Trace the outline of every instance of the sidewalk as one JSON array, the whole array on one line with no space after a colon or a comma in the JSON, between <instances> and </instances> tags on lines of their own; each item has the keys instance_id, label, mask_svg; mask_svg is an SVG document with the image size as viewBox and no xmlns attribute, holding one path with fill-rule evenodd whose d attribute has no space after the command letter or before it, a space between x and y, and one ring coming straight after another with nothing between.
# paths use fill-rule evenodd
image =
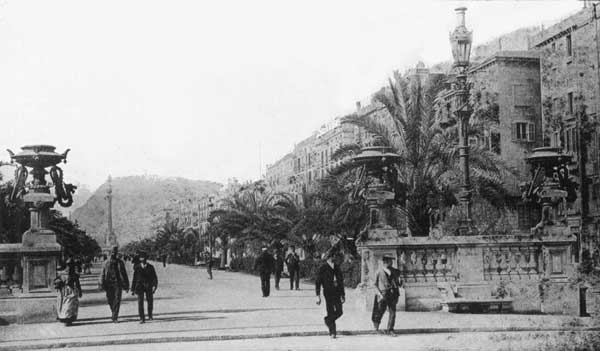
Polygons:
<instances>
[{"instance_id":1,"label":"sidewalk","mask_svg":"<svg viewBox=\"0 0 600 351\"><path fill-rule=\"evenodd\" d=\"M110 312L103 293L96 288L97 274L82 278L84 293L79 312L79 320L71 327L66 327L60 323L0 326L0 350L22 350L27 349L166 342L221 340L291 336L328 335L323 320L326 307L316 305L314 286L304 283L299 291L289 291L289 280L281 280L282 291L272 290L270 298L261 298L259 278L241 273L214 271L214 280L208 280L203 268L170 265L165 268L156 262L155 266L159 279L159 286L155 299L155 321L139 324L137 314L137 301L129 294L125 295L121 310L120 323L114 325L110 320ZM431 333L473 331L527 331L550 330L600 330L590 319L565 316L493 314L452 314L440 312L398 312L396 326L399 333ZM348 290L344 314L338 322L338 333L347 335L368 334L372 333L370 314L356 308L357 302L353 290Z\"/></svg>"}]
</instances>

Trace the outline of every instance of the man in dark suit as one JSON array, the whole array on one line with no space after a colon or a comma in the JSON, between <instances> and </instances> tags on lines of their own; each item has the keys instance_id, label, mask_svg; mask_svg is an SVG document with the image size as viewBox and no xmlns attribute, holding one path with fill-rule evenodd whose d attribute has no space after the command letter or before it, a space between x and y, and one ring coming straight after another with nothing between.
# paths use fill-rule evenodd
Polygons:
<instances>
[{"instance_id":1,"label":"man in dark suit","mask_svg":"<svg viewBox=\"0 0 600 351\"><path fill-rule=\"evenodd\" d=\"M118 257L118 247L113 247L111 256L105 263L100 276L100 280L99 284L102 290L106 291L107 301L111 310L113 323L117 323L121 301L122 293L123 290L128 291L129 287L129 282L124 262Z\"/></svg>"},{"instance_id":2,"label":"man in dark suit","mask_svg":"<svg viewBox=\"0 0 600 351\"><path fill-rule=\"evenodd\" d=\"M320 267L316 278L315 286L317 298L317 305L321 305L321 286L323 289L323 294L325 298L327 314L324 320L329 332L331 338L336 338L336 321L343 313L342 305L345 301L345 293L342 273L338 265L334 262L336 257L334 253L330 252L326 256L326 263Z\"/></svg>"},{"instance_id":3,"label":"man in dark suit","mask_svg":"<svg viewBox=\"0 0 600 351\"><path fill-rule=\"evenodd\" d=\"M145 323L144 304L144 294L146 297L148 308L148 319L153 320L152 311L153 313L153 295L157 288L157 276L154 268L151 264L147 262L147 258L145 253L141 253L139 256L139 264L135 266L131 289L133 294L137 295L138 303L138 311L140 319L140 323Z\"/></svg>"},{"instance_id":4,"label":"man in dark suit","mask_svg":"<svg viewBox=\"0 0 600 351\"><path fill-rule=\"evenodd\" d=\"M299 290L299 285L300 259L298 255L295 251L295 246L290 246L291 251L286 258L286 262L290 279L290 290L294 290L294 281L296 290Z\"/></svg>"},{"instance_id":5,"label":"man in dark suit","mask_svg":"<svg viewBox=\"0 0 600 351\"><path fill-rule=\"evenodd\" d=\"M400 272L392 266L394 258L390 256L384 256L382 259L382 268L377 272L374 284L376 293L372 315L372 320L375 330L378 331L381 320L386 310L388 311L388 323L386 332L393 334L396 314L396 307L399 297L399 289L402 285L402 281L400 278Z\"/></svg>"},{"instance_id":6,"label":"man in dark suit","mask_svg":"<svg viewBox=\"0 0 600 351\"><path fill-rule=\"evenodd\" d=\"M280 289L279 285L284 266L284 261L279 252L280 251L275 251L274 262L274 268L275 286L276 290Z\"/></svg>"},{"instance_id":7,"label":"man in dark suit","mask_svg":"<svg viewBox=\"0 0 600 351\"><path fill-rule=\"evenodd\" d=\"M260 272L261 286L263 297L268 297L270 293L270 276L274 269L274 260L272 255L268 252L266 247L262 247L262 252L256 260L254 266L254 270Z\"/></svg>"}]
</instances>

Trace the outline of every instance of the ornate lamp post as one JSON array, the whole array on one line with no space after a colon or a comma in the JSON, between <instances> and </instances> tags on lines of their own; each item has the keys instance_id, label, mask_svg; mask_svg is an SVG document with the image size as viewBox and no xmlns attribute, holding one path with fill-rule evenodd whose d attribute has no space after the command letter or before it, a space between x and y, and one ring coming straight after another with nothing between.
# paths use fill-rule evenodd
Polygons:
<instances>
[{"instance_id":1,"label":"ornate lamp post","mask_svg":"<svg viewBox=\"0 0 600 351\"><path fill-rule=\"evenodd\" d=\"M459 196L463 209L463 213L461 227L459 230L461 235L471 235L475 233L472 221L470 174L469 167L469 149L467 132L471 110L469 106L469 88L467 80L467 68L470 62L470 55L472 40L472 32L467 29L465 25L465 17L466 7L460 7L456 9L458 22L457 26L450 35L450 40L454 62L454 66L458 71L456 81L453 85L455 102L455 113L459 122L459 153L463 175L463 182Z\"/></svg>"},{"instance_id":2,"label":"ornate lamp post","mask_svg":"<svg viewBox=\"0 0 600 351\"><path fill-rule=\"evenodd\" d=\"M210 255L210 259L212 260L213 254L213 244L212 235L210 230L208 230L209 250ZM208 215L209 217L214 207L213 198L214 197L209 197L208 202L208 209L209 207Z\"/></svg>"}]
</instances>

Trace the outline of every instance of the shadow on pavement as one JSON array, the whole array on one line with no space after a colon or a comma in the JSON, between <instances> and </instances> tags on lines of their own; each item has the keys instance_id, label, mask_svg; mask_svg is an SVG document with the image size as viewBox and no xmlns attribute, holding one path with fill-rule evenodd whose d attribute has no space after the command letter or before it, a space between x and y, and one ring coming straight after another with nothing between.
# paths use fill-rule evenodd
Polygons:
<instances>
[{"instance_id":1,"label":"shadow on pavement","mask_svg":"<svg viewBox=\"0 0 600 351\"><path fill-rule=\"evenodd\" d=\"M190 315L206 313L243 313L252 312L275 311L283 310L287 311L292 310L314 310L314 308L285 308L265 308L243 309L200 310L194 311L182 311L174 312L154 313L154 317L158 317L165 316L162 318L158 318L155 320L167 320L170 318L179 318L177 317L167 317L169 316ZM89 322L106 320L110 318L109 314L105 315L107 316L92 318L82 318L78 319L78 322ZM129 321L129 319L136 319L137 321L138 315L136 314L121 315L119 318L123 318L123 321ZM205 319L211 319L209 318L202 318ZM108 322L112 322L109 319ZM186 317L180 317L183 318L188 318Z\"/></svg>"},{"instance_id":2,"label":"shadow on pavement","mask_svg":"<svg viewBox=\"0 0 600 351\"><path fill-rule=\"evenodd\" d=\"M84 294L84 298L80 301L79 306L93 306L107 304L106 296L100 295L92 298L86 299ZM129 294L125 295L124 293L121 302L128 302L133 301L137 302L137 297ZM171 297L154 297L154 301L181 299L177 296L173 296Z\"/></svg>"},{"instance_id":3,"label":"shadow on pavement","mask_svg":"<svg viewBox=\"0 0 600 351\"><path fill-rule=\"evenodd\" d=\"M149 323L174 322L175 321L195 321L208 320L225 319L225 317L195 317L191 316L189 317L178 317L156 318L152 321L146 321ZM79 320L73 323L72 327L83 326L95 325L108 324L113 324L109 317L103 318L97 318L93 320ZM123 316L123 319L119 318L119 323L126 323L139 322L139 316Z\"/></svg>"}]
</instances>

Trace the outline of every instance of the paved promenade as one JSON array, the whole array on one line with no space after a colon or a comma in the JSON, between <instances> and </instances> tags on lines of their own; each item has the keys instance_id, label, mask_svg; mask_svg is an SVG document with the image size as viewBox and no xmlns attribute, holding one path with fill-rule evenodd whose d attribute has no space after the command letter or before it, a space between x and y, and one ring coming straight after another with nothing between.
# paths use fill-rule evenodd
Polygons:
<instances>
[{"instance_id":1,"label":"paved promenade","mask_svg":"<svg viewBox=\"0 0 600 351\"><path fill-rule=\"evenodd\" d=\"M282 280L282 291L273 290L270 298L262 298L259 278L241 273L214 271L214 280L208 280L204 269L192 267L169 265L164 269L161 264L154 263L159 279L159 285L155 298L155 320L142 324L138 323L137 302L133 296L126 294L121 309L120 323L114 325L110 320L110 311L105 301L104 293L97 289L97 268L94 275L81 277L84 293L79 312L79 319L70 328L58 323L0 326L0 350L88 346L188 341L227 340L281 336L327 336L326 328L323 323L324 305L316 306L315 301L314 286L305 282L301 284L301 291L289 291L289 281ZM593 328L591 319L563 316L528 315L452 314L440 312L399 312L397 318L396 329L402 333L510 330L548 330ZM357 309L357 299L352 290L348 290L344 316L338 322L338 333L343 335L371 334L370 313Z\"/></svg>"}]
</instances>

